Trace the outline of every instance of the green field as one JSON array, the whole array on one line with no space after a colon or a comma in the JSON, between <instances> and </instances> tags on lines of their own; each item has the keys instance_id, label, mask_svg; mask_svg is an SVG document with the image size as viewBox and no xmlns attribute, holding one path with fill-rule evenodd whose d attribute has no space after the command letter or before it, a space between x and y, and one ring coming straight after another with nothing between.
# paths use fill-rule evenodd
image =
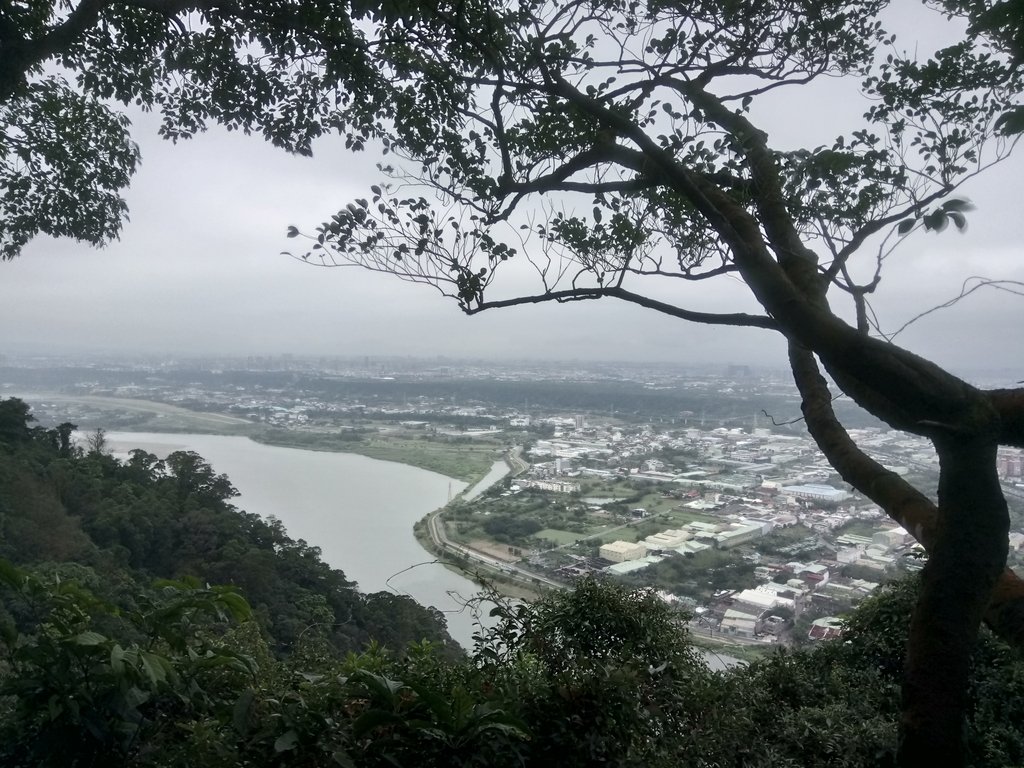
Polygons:
<instances>
[{"instance_id":1,"label":"green field","mask_svg":"<svg viewBox=\"0 0 1024 768\"><path fill-rule=\"evenodd\" d=\"M108 431L167 432L239 435L250 435L259 429L259 425L245 419L220 413L194 411L174 405L144 400L84 395L41 394L27 396L26 400L37 413L52 413L62 420L70 420L86 431L101 427Z\"/></svg>"},{"instance_id":2,"label":"green field","mask_svg":"<svg viewBox=\"0 0 1024 768\"><path fill-rule=\"evenodd\" d=\"M151 401L99 396L75 396L56 394L30 396L29 404L46 403L59 410L60 418L71 420L87 431L100 426L109 431L220 434L246 436L266 444L314 450L358 453L373 458L411 465L471 483L482 477L503 454L504 446L500 439L481 438L463 439L394 430L360 433L336 430L318 432L305 430L273 429L246 419L219 413L195 411L173 405Z\"/></svg>"},{"instance_id":3,"label":"green field","mask_svg":"<svg viewBox=\"0 0 1024 768\"><path fill-rule=\"evenodd\" d=\"M346 437L346 433L287 430L270 430L253 436L253 439L267 444L316 450L351 452L377 459L407 464L471 483L481 478L502 455L501 447L492 443L470 442L453 442L442 439L428 439L372 434L356 440Z\"/></svg>"},{"instance_id":4,"label":"green field","mask_svg":"<svg viewBox=\"0 0 1024 768\"><path fill-rule=\"evenodd\" d=\"M854 520L844 526L838 533L843 534L843 533L868 537L871 537L882 529L880 521L858 520Z\"/></svg>"},{"instance_id":5,"label":"green field","mask_svg":"<svg viewBox=\"0 0 1024 768\"><path fill-rule=\"evenodd\" d=\"M699 512L678 508L678 506L660 513L657 518L659 522L664 522L668 528L675 528L682 527L691 522L698 522L711 523L718 522L715 517Z\"/></svg>"},{"instance_id":6,"label":"green field","mask_svg":"<svg viewBox=\"0 0 1024 768\"><path fill-rule=\"evenodd\" d=\"M582 534L555 529L544 529L533 535L537 538L548 540L560 545L567 545L574 544L584 536Z\"/></svg>"}]
</instances>

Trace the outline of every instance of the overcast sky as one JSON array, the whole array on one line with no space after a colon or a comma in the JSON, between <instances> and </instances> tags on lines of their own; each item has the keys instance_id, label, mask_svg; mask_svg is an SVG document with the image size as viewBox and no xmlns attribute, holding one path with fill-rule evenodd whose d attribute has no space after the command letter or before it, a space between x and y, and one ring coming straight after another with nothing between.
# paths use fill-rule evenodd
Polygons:
<instances>
[{"instance_id":1,"label":"overcast sky","mask_svg":"<svg viewBox=\"0 0 1024 768\"><path fill-rule=\"evenodd\" d=\"M36 240L15 261L0 264L0 353L104 352L190 354L437 355L502 358L641 360L674 362L784 364L783 344L765 331L701 327L612 302L516 308L466 317L432 289L353 269L313 269L279 254L295 244L284 237L289 223L308 230L379 180L373 154L349 155L334 141L321 141L315 159L290 157L251 137L216 130L176 146L157 139L155 118L137 115L135 133L144 161L127 195L132 214L120 241L98 250L68 241ZM892 258L876 303L885 328L895 328L918 312L951 297L971 274L1024 281L1022 206L1024 159L1020 154L969 185L964 192L976 204L967 234L916 235ZM984 290L904 332L899 343L960 371L981 368L1024 368L1024 298ZM853 87L829 83L804 102L779 101L778 108L759 116L777 147L808 139L802 132L817 129L823 144L866 108ZM724 311L753 308L740 284L702 294L704 307Z\"/></svg>"}]
</instances>

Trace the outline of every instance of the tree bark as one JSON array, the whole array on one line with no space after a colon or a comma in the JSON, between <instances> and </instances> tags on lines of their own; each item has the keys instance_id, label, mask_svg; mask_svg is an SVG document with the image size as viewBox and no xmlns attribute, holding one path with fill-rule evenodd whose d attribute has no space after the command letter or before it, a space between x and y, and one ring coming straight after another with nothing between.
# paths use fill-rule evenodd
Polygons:
<instances>
[{"instance_id":1,"label":"tree bark","mask_svg":"<svg viewBox=\"0 0 1024 768\"><path fill-rule=\"evenodd\" d=\"M971 440L958 437L935 441L940 460L939 513L935 538L923 573L920 596L911 622L903 686L903 706L898 762L903 767L955 768L966 764L965 743L963 736L968 705L969 670L979 627L994 586L1005 568L1008 545L1009 518L995 468L996 442L980 438Z\"/></svg>"},{"instance_id":2,"label":"tree bark","mask_svg":"<svg viewBox=\"0 0 1024 768\"><path fill-rule=\"evenodd\" d=\"M893 472L888 470L858 447L838 419L832 407L832 399L826 381L821 375L812 353L794 344L789 345L790 366L802 400L801 406L809 433L829 462L845 480L877 504L894 520L911 533L928 552L934 544L938 519L938 509L934 502ZM986 625L1005 641L1016 647L1024 648L1024 582L1011 569L1005 568L991 593L985 616Z\"/></svg>"},{"instance_id":3,"label":"tree bark","mask_svg":"<svg viewBox=\"0 0 1024 768\"><path fill-rule=\"evenodd\" d=\"M988 390L986 394L1000 415L1001 428L1000 443L1008 446L1024 447L1024 389L1010 389Z\"/></svg>"},{"instance_id":4,"label":"tree bark","mask_svg":"<svg viewBox=\"0 0 1024 768\"><path fill-rule=\"evenodd\" d=\"M912 619L906 659L899 757L900 766L962 766L965 762L964 724L969 705L968 696L970 662L982 617L1004 638L1019 644L1024 638L1024 583L1005 566L1008 546L1009 517L995 467L997 439L984 433L973 438L958 434L934 440L940 459L939 506L858 448L834 414L827 385L810 352L791 342L789 350L791 368L802 398L802 408L809 430L822 451L841 475L908 529L930 554L922 576L921 594Z\"/></svg>"}]
</instances>

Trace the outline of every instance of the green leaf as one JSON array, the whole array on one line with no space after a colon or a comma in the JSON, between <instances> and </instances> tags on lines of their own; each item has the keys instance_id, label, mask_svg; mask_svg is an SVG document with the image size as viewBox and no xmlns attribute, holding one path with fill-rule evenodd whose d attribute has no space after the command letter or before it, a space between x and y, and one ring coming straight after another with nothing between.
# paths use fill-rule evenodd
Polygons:
<instances>
[{"instance_id":1,"label":"green leaf","mask_svg":"<svg viewBox=\"0 0 1024 768\"><path fill-rule=\"evenodd\" d=\"M245 620L251 616L251 609L248 603L242 595L235 591L231 590L227 590L220 592L217 596L218 602L222 604L236 621Z\"/></svg>"},{"instance_id":2,"label":"green leaf","mask_svg":"<svg viewBox=\"0 0 1024 768\"><path fill-rule=\"evenodd\" d=\"M86 630L72 638L72 642L78 645L87 646L96 646L105 643L108 639L103 635L90 630Z\"/></svg>"},{"instance_id":3,"label":"green leaf","mask_svg":"<svg viewBox=\"0 0 1024 768\"><path fill-rule=\"evenodd\" d=\"M153 686L165 681L172 670L169 662L164 658L156 654L148 652L142 652L140 656L140 660L142 667Z\"/></svg>"},{"instance_id":4,"label":"green leaf","mask_svg":"<svg viewBox=\"0 0 1024 768\"><path fill-rule=\"evenodd\" d=\"M248 689L241 694L233 709L232 716L232 724L236 732L243 736L247 735L249 728L249 713L253 702L255 698L254 690Z\"/></svg>"},{"instance_id":5,"label":"green leaf","mask_svg":"<svg viewBox=\"0 0 1024 768\"><path fill-rule=\"evenodd\" d=\"M897 232L900 236L904 236L910 232L918 222L914 219L908 219L898 223Z\"/></svg>"},{"instance_id":6,"label":"green leaf","mask_svg":"<svg viewBox=\"0 0 1024 768\"><path fill-rule=\"evenodd\" d=\"M944 211L950 212L954 211L959 212L966 212L974 209L974 206L967 200L954 198L944 201L941 207Z\"/></svg>"},{"instance_id":7,"label":"green leaf","mask_svg":"<svg viewBox=\"0 0 1024 768\"><path fill-rule=\"evenodd\" d=\"M398 714L379 709L373 709L367 711L357 718L352 727L352 733L356 738L360 738L377 728L395 725L403 725L407 722L404 717Z\"/></svg>"},{"instance_id":8,"label":"green leaf","mask_svg":"<svg viewBox=\"0 0 1024 768\"><path fill-rule=\"evenodd\" d=\"M994 127L996 132L1005 136L1010 136L1024 133L1024 107L1017 106L1002 114L995 122Z\"/></svg>"},{"instance_id":9,"label":"green leaf","mask_svg":"<svg viewBox=\"0 0 1024 768\"><path fill-rule=\"evenodd\" d=\"M27 579L26 575L6 560L0 559L0 581L16 589L20 589Z\"/></svg>"},{"instance_id":10,"label":"green leaf","mask_svg":"<svg viewBox=\"0 0 1024 768\"><path fill-rule=\"evenodd\" d=\"M298 733L293 729L283 734L276 739L274 745L275 752L279 753L291 750L297 745L299 738Z\"/></svg>"},{"instance_id":11,"label":"green leaf","mask_svg":"<svg viewBox=\"0 0 1024 768\"><path fill-rule=\"evenodd\" d=\"M0 639L9 647L13 647L17 641L18 637L18 632L13 622L7 621L0 621Z\"/></svg>"},{"instance_id":12,"label":"green leaf","mask_svg":"<svg viewBox=\"0 0 1024 768\"><path fill-rule=\"evenodd\" d=\"M940 232L944 230L948 222L945 212L940 209L927 214L923 218L923 222L926 230Z\"/></svg>"}]
</instances>

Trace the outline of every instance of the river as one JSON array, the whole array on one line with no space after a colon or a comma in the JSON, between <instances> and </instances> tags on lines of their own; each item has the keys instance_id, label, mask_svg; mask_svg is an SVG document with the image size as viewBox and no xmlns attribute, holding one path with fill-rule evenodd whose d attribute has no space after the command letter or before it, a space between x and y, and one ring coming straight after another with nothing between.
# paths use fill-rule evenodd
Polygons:
<instances>
[{"instance_id":1,"label":"river","mask_svg":"<svg viewBox=\"0 0 1024 768\"><path fill-rule=\"evenodd\" d=\"M466 488L466 484L426 470L348 453L315 451L266 445L241 437L187 434L108 432L108 447L121 459L133 448L141 448L162 457L178 449L198 452L217 472L226 474L241 495L233 501L241 509L266 517L273 515L283 522L290 536L320 547L324 561L341 570L365 592L387 590L409 595L422 604L436 607L445 614L452 637L469 649L480 613L465 602L478 593L478 587L465 577L435 562L413 537L413 524ZM495 462L488 474L464 494L464 498L473 498L510 471L505 462ZM723 669L738 662L730 657L707 651L702 652L712 669Z\"/></svg>"},{"instance_id":2,"label":"river","mask_svg":"<svg viewBox=\"0 0 1024 768\"><path fill-rule=\"evenodd\" d=\"M410 595L421 604L434 606L445 614L452 636L468 648L476 625L475 612L464 605L479 590L473 582L439 564L418 543L413 534L413 524L465 488L466 484L423 469L348 453L322 452L264 445L242 437L182 434L111 432L106 435L112 452L123 458L132 448L141 448L162 457L178 449L198 452L217 472L226 474L241 495L233 501L239 508L265 517L273 515L283 522L290 536L320 548L325 562L341 570L365 592L387 590Z\"/></svg>"}]
</instances>

